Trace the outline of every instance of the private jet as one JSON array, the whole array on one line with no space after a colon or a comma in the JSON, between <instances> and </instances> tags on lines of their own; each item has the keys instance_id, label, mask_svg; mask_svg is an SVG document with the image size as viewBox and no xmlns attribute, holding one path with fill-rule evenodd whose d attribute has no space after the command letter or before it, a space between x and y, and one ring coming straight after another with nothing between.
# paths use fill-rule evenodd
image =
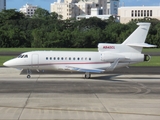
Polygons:
<instances>
[{"instance_id":1,"label":"private jet","mask_svg":"<svg viewBox=\"0 0 160 120\"><path fill-rule=\"evenodd\" d=\"M102 73L106 71L112 71L117 68L124 67L126 67L132 64L145 61L149 61L151 57L147 55L141 53L143 47L156 47L156 45L152 45L145 43L146 38L150 27L150 23L137 23L138 27L122 44L98 43L98 51L96 52L84 52L78 51L80 52L66 51L35 51L27 52L23 53L16 58L7 61L2 65L9 67L20 69L22 70L25 69L27 70L27 78L31 78L31 71L34 70L40 71L49 70L64 70L84 72L85 76L84 77L88 79L91 78L91 73Z\"/></svg>"}]
</instances>

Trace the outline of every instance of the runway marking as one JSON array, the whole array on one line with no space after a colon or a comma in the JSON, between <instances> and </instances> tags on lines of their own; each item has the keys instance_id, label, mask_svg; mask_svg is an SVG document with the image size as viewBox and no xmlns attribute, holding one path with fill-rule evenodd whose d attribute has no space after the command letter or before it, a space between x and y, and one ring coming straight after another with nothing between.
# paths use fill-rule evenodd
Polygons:
<instances>
[{"instance_id":1,"label":"runway marking","mask_svg":"<svg viewBox=\"0 0 160 120\"><path fill-rule=\"evenodd\" d=\"M109 113L114 114L123 114L138 115L142 115L147 116L145 115L154 116L160 116L160 114L151 114L143 113L129 112L117 112L119 111L115 112L104 111L100 111L96 110L98 111L92 110L82 110L68 109L63 109L59 108L61 109L55 108L39 108L25 107L25 109L32 110L44 110L42 111L46 110L61 111L66 111L75 112L79 112L94 113L106 113L111 114ZM24 107L14 107L4 106L0 106L1 109L2 107L5 108L18 108L16 109L20 108L19 109Z\"/></svg>"},{"instance_id":2,"label":"runway marking","mask_svg":"<svg viewBox=\"0 0 160 120\"><path fill-rule=\"evenodd\" d=\"M29 94L29 96L28 96L26 101L23 107L22 106L22 110L18 118L18 120L20 120L22 114L24 110L24 108L25 110L28 103L30 97L32 93L32 90ZM34 87L38 80L40 76L38 77L37 78L33 85L33 90L36 88Z\"/></svg>"}]
</instances>

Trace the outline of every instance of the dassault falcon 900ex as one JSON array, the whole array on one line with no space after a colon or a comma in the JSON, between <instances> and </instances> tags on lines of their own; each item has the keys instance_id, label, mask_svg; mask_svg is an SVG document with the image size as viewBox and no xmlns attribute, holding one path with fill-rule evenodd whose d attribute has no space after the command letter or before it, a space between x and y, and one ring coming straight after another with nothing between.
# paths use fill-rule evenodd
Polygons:
<instances>
[{"instance_id":1,"label":"dassault falcon 900ex","mask_svg":"<svg viewBox=\"0 0 160 120\"><path fill-rule=\"evenodd\" d=\"M83 72L85 73L85 78L89 78L91 77L91 73L102 73L106 71L112 71L116 68L128 66L130 64L146 61L150 59L150 55L145 55L141 53L143 47L157 47L154 45L152 45L145 43L146 37L148 33L150 27L150 23L138 23L136 24L140 26L121 44L99 43L98 46L98 51L96 52L84 52L62 51L35 51L27 52L23 53L16 58L10 60L5 62L3 65L9 67L21 69L27 69L27 78L28 78L32 77L30 75L32 70L42 71L47 70L67 70Z\"/></svg>"}]
</instances>

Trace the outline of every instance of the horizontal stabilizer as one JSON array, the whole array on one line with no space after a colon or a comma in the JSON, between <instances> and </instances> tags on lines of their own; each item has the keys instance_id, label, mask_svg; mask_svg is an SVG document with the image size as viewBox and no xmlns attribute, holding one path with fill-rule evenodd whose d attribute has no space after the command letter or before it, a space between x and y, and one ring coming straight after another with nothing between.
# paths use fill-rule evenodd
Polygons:
<instances>
[{"instance_id":1,"label":"horizontal stabilizer","mask_svg":"<svg viewBox=\"0 0 160 120\"><path fill-rule=\"evenodd\" d=\"M135 43L136 44L133 43L131 44L127 44L128 46L141 47L158 47L155 45L153 45L145 43L137 43L139 44Z\"/></svg>"}]
</instances>

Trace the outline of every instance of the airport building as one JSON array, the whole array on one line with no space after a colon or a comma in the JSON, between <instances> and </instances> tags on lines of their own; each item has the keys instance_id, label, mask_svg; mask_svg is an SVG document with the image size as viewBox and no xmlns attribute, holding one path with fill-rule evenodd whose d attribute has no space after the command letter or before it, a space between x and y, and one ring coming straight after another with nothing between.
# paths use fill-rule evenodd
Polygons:
<instances>
[{"instance_id":1,"label":"airport building","mask_svg":"<svg viewBox=\"0 0 160 120\"><path fill-rule=\"evenodd\" d=\"M0 13L1 11L6 9L6 0L0 0Z\"/></svg>"},{"instance_id":2,"label":"airport building","mask_svg":"<svg viewBox=\"0 0 160 120\"><path fill-rule=\"evenodd\" d=\"M128 22L136 19L139 20L137 19L150 18L155 18L160 20L160 6L136 6L132 7L119 7L118 10L118 16L120 16L120 22L123 23L128 23Z\"/></svg>"},{"instance_id":3,"label":"airport building","mask_svg":"<svg viewBox=\"0 0 160 120\"><path fill-rule=\"evenodd\" d=\"M76 18L78 16L91 15L91 9L93 9L97 11L98 9L98 15L117 15L118 11L119 4L119 0L67 0L61 1L63 0L58 0L57 2L51 3L51 10L49 11L54 12L58 13L58 14L63 16L63 20L64 19Z\"/></svg>"},{"instance_id":4,"label":"airport building","mask_svg":"<svg viewBox=\"0 0 160 120\"><path fill-rule=\"evenodd\" d=\"M20 12L24 13L26 16L32 17L33 16L35 11L38 7L36 6L31 5L33 4L28 4L24 5L21 9L20 7Z\"/></svg>"}]
</instances>

